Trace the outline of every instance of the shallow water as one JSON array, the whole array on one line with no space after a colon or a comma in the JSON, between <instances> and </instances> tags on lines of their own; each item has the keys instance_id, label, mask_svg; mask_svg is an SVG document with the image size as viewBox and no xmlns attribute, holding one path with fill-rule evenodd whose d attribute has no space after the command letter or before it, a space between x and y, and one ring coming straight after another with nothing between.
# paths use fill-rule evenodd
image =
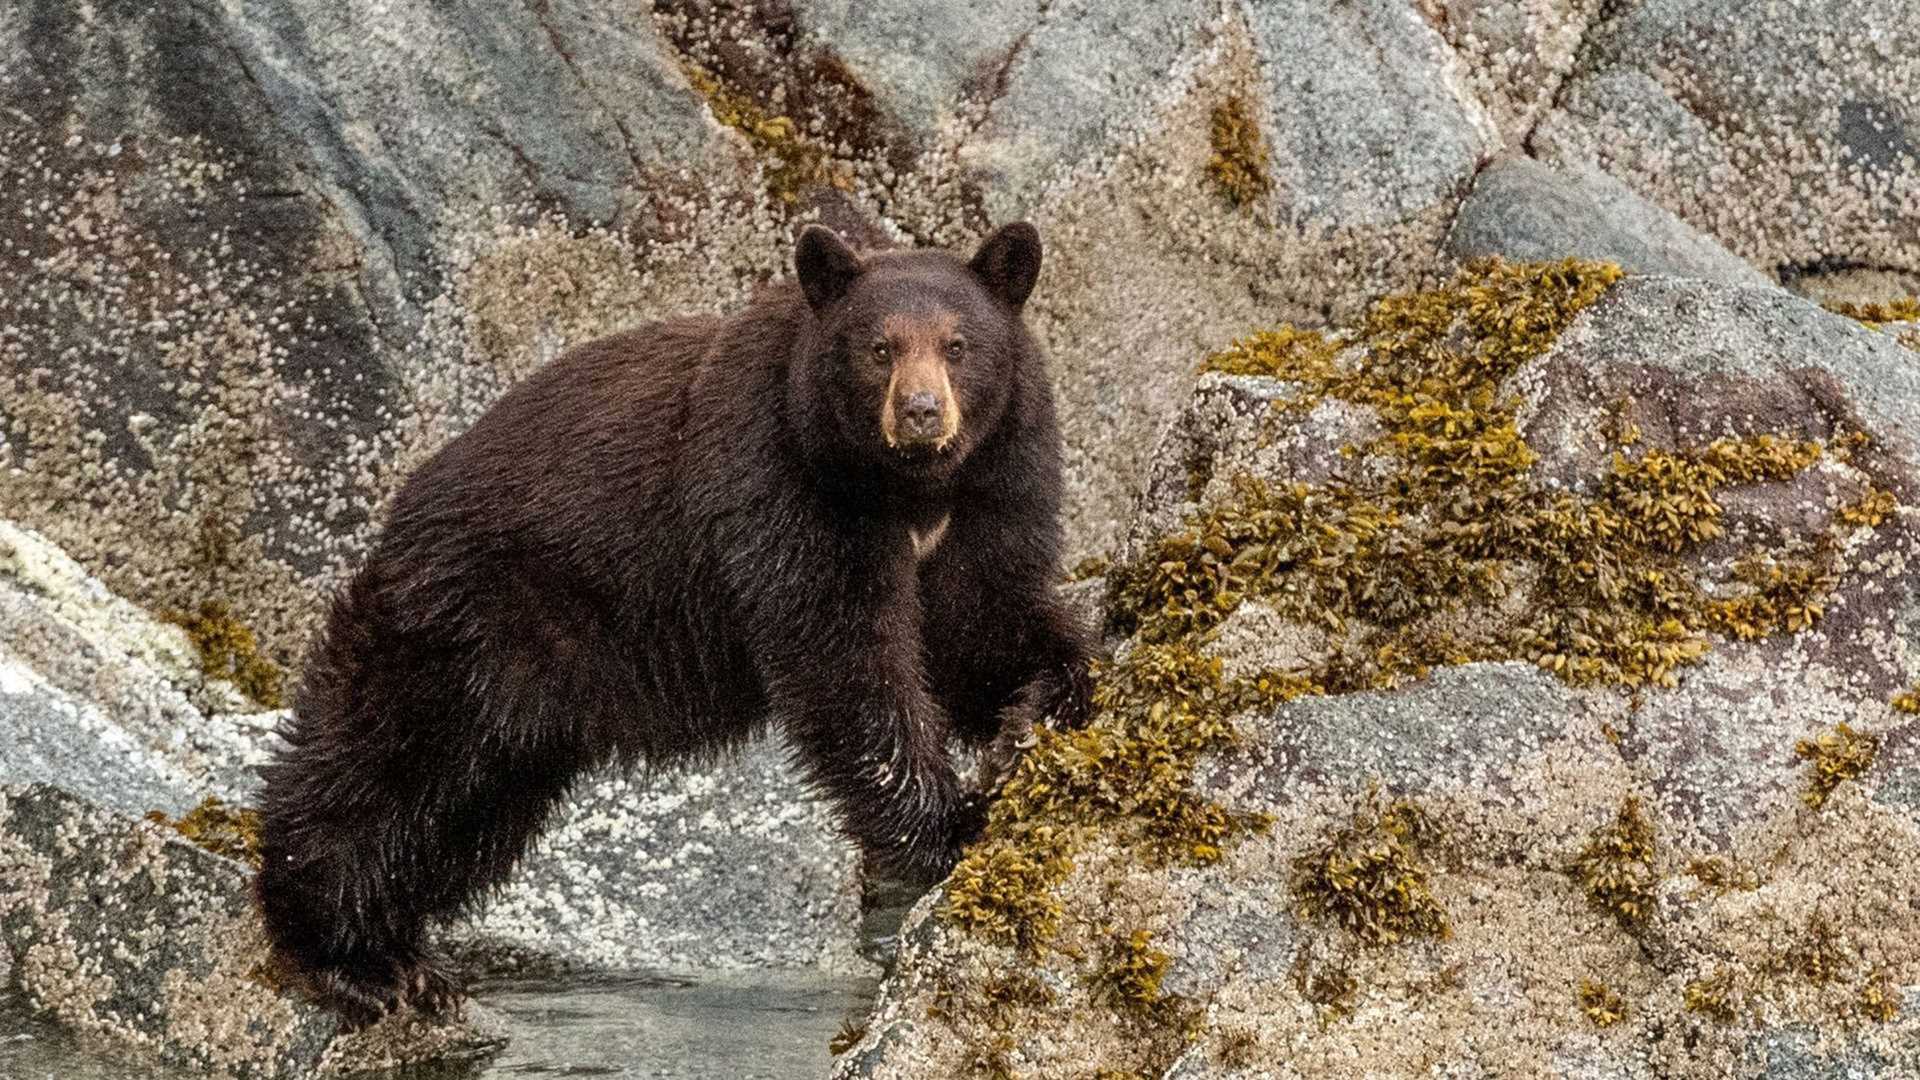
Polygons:
<instances>
[{"instance_id":1,"label":"shallow water","mask_svg":"<svg viewBox=\"0 0 1920 1080\"><path fill-rule=\"evenodd\" d=\"M425 1080L499 1080L522 1077L673 1078L680 1080L797 1080L825 1077L830 1059L827 1044L849 1014L864 1013L876 989L875 980L761 973L748 976L690 979L655 977L535 978L490 981L476 988L475 997L504 1016L512 1041L498 1056L475 1066L410 1070L398 1075ZM112 1048L81 1043L52 1023L29 1016L19 999L0 995L0 1080L188 1080L193 1074L132 1064Z\"/></svg>"}]
</instances>

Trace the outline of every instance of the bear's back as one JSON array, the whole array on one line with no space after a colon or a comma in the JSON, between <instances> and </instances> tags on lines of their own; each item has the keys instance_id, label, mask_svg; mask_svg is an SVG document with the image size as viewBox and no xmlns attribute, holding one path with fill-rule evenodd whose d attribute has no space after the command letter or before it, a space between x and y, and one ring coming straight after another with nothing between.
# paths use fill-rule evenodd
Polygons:
<instances>
[{"instance_id":1,"label":"bear's back","mask_svg":"<svg viewBox=\"0 0 1920 1080\"><path fill-rule=\"evenodd\" d=\"M690 407L689 399L701 361L725 326L724 318L681 318L634 328L574 347L511 388L466 431L443 447L410 477L396 497L387 526L385 542L410 548L513 549L538 558L550 552L586 552L607 546L595 540L648 523L666 526Z\"/></svg>"}]
</instances>

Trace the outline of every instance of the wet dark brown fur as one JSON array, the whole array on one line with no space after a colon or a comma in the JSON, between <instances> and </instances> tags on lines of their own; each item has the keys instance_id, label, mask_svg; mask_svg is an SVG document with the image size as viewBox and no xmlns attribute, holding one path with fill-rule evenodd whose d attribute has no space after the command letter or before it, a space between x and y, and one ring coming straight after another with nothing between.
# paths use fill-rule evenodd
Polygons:
<instances>
[{"instance_id":1,"label":"wet dark brown fur","mask_svg":"<svg viewBox=\"0 0 1920 1080\"><path fill-rule=\"evenodd\" d=\"M1019 224L999 231L970 262L931 250L857 256L825 229L808 229L796 250L797 282L767 289L738 315L658 323L578 347L521 383L407 481L365 566L344 590L305 669L284 751L266 771L259 901L280 963L358 1018L406 1002L440 1008L458 991L423 939L428 923L460 911L504 880L576 777L604 763L664 765L736 746L772 725L869 855L898 873L939 875L982 824L981 800L960 789L946 739L982 744L1043 714L1076 722L1085 712L1087 639L1056 598L1061 445L1044 363L1019 314L1040 267L1038 234Z\"/></svg>"}]
</instances>

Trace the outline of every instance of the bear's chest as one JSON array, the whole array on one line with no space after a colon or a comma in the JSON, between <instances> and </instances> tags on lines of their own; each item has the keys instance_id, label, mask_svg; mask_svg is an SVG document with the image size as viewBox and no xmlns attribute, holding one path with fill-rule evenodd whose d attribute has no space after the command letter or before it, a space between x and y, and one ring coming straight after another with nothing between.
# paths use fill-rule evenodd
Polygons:
<instances>
[{"instance_id":1,"label":"bear's chest","mask_svg":"<svg viewBox=\"0 0 1920 1080\"><path fill-rule=\"evenodd\" d=\"M951 513L941 513L936 519L907 525L907 538L916 563L922 563L934 553L947 533L951 518Z\"/></svg>"}]
</instances>

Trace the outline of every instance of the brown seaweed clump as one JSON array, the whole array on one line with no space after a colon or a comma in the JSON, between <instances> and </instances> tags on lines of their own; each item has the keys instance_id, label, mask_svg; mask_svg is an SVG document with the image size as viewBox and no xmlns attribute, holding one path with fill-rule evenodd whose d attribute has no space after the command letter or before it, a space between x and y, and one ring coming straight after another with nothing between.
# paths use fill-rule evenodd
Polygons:
<instances>
[{"instance_id":1,"label":"brown seaweed clump","mask_svg":"<svg viewBox=\"0 0 1920 1080\"><path fill-rule=\"evenodd\" d=\"M1623 801L1614 821L1596 830L1575 860L1574 873L1595 905L1611 913L1625 927L1643 926L1654 911L1656 876L1656 840L1653 826L1645 817L1638 798L1630 796Z\"/></svg>"},{"instance_id":2,"label":"brown seaweed clump","mask_svg":"<svg viewBox=\"0 0 1920 1080\"><path fill-rule=\"evenodd\" d=\"M1211 114L1210 141L1212 152L1207 168L1207 175L1221 197L1237 209L1252 206L1268 195L1273 185L1268 172L1270 152L1257 118L1245 98L1235 95L1218 104Z\"/></svg>"},{"instance_id":3,"label":"brown seaweed clump","mask_svg":"<svg viewBox=\"0 0 1920 1080\"><path fill-rule=\"evenodd\" d=\"M1409 803L1397 802L1383 809L1364 811L1349 825L1335 831L1324 843L1299 855L1293 862L1292 887L1303 917L1329 919L1367 944L1392 944L1411 937L1448 937L1451 931L1445 911L1429 890L1429 874L1421 856L1421 847L1432 839L1433 827L1425 815Z\"/></svg>"},{"instance_id":4,"label":"brown seaweed clump","mask_svg":"<svg viewBox=\"0 0 1920 1080\"><path fill-rule=\"evenodd\" d=\"M1582 980L1577 992L1577 1000L1581 1010L1597 1028L1606 1028L1614 1026L1625 1016L1626 1008L1624 1001L1619 995L1604 985L1590 980Z\"/></svg>"},{"instance_id":5,"label":"brown seaweed clump","mask_svg":"<svg viewBox=\"0 0 1920 1080\"><path fill-rule=\"evenodd\" d=\"M1860 304L1845 302L1834 302L1824 305L1829 311L1861 322L1875 328L1887 323L1920 321L1920 296L1907 296L1886 301Z\"/></svg>"}]
</instances>

